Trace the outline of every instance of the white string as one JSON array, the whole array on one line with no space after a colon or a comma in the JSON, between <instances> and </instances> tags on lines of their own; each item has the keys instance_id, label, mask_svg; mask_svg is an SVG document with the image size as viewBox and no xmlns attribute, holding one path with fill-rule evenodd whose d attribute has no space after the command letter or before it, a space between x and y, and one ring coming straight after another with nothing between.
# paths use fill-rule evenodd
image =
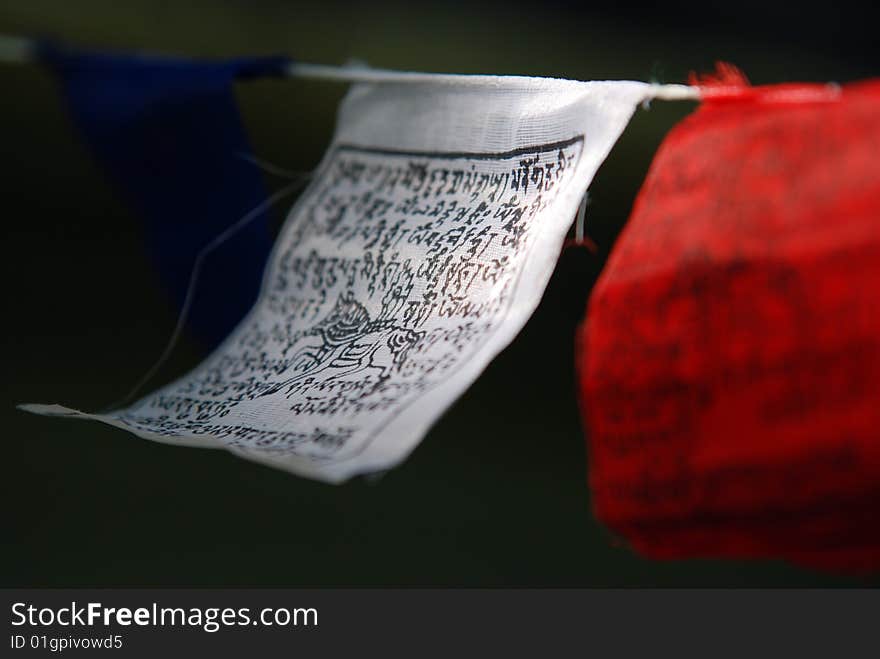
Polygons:
<instances>
[{"instance_id":1,"label":"white string","mask_svg":"<svg viewBox=\"0 0 880 659\"><path fill-rule=\"evenodd\" d=\"M291 62L285 71L289 77L307 78L345 82L392 83L472 84L479 85L498 83L499 78L513 80L522 76L490 76L482 74L441 74L370 68L362 65L335 66L300 62ZM662 84L654 83L649 86L651 98L666 100L695 100L699 98L699 89L690 86L677 84Z\"/></svg>"},{"instance_id":2,"label":"white string","mask_svg":"<svg viewBox=\"0 0 880 659\"><path fill-rule=\"evenodd\" d=\"M472 85L498 84L499 79L514 80L522 76L494 76L479 74L441 74L372 68L357 62L341 66L337 66L294 61L286 67L285 73L288 77L352 83L356 82L379 83L419 83ZM34 42L24 38L0 34L0 62L15 63L23 63L33 60L36 50ZM699 92L698 88L677 84L655 84L649 85L649 98L665 100L699 100Z\"/></svg>"},{"instance_id":3,"label":"white string","mask_svg":"<svg viewBox=\"0 0 880 659\"><path fill-rule=\"evenodd\" d=\"M124 406L131 401L156 374L166 362L179 340L189 316L203 262L210 253L236 234L241 229L260 216L276 202L293 192L307 180L310 175L304 175L274 193L214 238L199 251L194 261L183 303L173 331L159 358L124 397L107 406L102 413L106 413Z\"/></svg>"},{"instance_id":4,"label":"white string","mask_svg":"<svg viewBox=\"0 0 880 659\"><path fill-rule=\"evenodd\" d=\"M475 85L498 84L499 80L508 80L525 79L520 76L499 76L479 74L441 74L370 68L362 65L335 66L300 62L293 62L288 65L286 72L288 76L293 77L345 82L392 83L425 83L438 84ZM654 83L649 85L648 97L661 100L698 100L700 96L698 88L679 84L662 84Z\"/></svg>"},{"instance_id":5,"label":"white string","mask_svg":"<svg viewBox=\"0 0 880 659\"><path fill-rule=\"evenodd\" d=\"M265 172L283 178L292 179L299 179L310 176L309 172L291 170L285 169L252 154L244 153L238 153L237 156L261 169Z\"/></svg>"},{"instance_id":6,"label":"white string","mask_svg":"<svg viewBox=\"0 0 880 659\"><path fill-rule=\"evenodd\" d=\"M578 245L584 241L585 229L585 216L587 204L589 203L589 191L585 192L578 209L575 224L575 241Z\"/></svg>"}]
</instances>

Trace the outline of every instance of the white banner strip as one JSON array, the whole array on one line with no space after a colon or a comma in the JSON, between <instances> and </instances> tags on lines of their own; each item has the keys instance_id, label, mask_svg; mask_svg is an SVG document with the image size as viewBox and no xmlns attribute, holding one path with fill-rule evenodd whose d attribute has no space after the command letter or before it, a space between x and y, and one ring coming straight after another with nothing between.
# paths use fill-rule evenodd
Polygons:
<instances>
[{"instance_id":1,"label":"white banner strip","mask_svg":"<svg viewBox=\"0 0 880 659\"><path fill-rule=\"evenodd\" d=\"M583 82L538 78L431 76L419 81L364 83L353 86L342 106L334 139L309 187L291 210L270 259L258 303L225 343L192 372L125 409L106 414L85 414L58 406L26 406L29 411L99 420L153 440L182 445L215 447L304 476L331 482L395 466L411 452L434 422L518 333L538 305L585 190L640 102L657 95L654 86L637 82Z\"/></svg>"}]
</instances>

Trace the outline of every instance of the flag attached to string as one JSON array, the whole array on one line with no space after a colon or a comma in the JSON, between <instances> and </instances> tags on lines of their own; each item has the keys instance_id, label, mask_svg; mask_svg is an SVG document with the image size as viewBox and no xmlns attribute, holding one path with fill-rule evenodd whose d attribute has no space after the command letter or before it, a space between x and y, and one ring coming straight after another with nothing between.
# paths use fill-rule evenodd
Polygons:
<instances>
[{"instance_id":1,"label":"flag attached to string","mask_svg":"<svg viewBox=\"0 0 880 659\"><path fill-rule=\"evenodd\" d=\"M338 482L357 474L387 469L405 459L431 425L515 336L537 306L587 186L639 103L655 94L653 86L634 82L594 82L487 76L424 76L421 82L360 84L353 87L342 106L335 137L311 184L289 214L270 261L257 305L217 352L189 374L123 410L92 416L56 406L27 406L32 411L97 419L147 438L174 444L225 448L241 456L323 481Z\"/></svg>"},{"instance_id":2,"label":"flag attached to string","mask_svg":"<svg viewBox=\"0 0 880 659\"><path fill-rule=\"evenodd\" d=\"M703 89L703 106L670 133L658 152L626 226L592 294L580 336L581 401L588 429L591 486L596 515L646 556L661 558L712 557L771 557L842 571L880 570L880 222L880 182L876 161L880 148L880 81L836 87L821 85L731 86L728 78Z\"/></svg>"},{"instance_id":3,"label":"flag attached to string","mask_svg":"<svg viewBox=\"0 0 880 659\"><path fill-rule=\"evenodd\" d=\"M235 79L280 74L288 61L283 57L245 58L217 61L125 54L92 53L42 42L35 53L58 77L73 121L114 187L143 220L148 246L164 285L179 305L183 304L197 254L208 244L264 202L268 196L259 170L246 159L251 152L232 89ZM266 212L236 232L234 240L216 248L204 262L202 274L188 317L193 334L208 347L215 347L245 315L256 299L272 240Z\"/></svg>"}]
</instances>

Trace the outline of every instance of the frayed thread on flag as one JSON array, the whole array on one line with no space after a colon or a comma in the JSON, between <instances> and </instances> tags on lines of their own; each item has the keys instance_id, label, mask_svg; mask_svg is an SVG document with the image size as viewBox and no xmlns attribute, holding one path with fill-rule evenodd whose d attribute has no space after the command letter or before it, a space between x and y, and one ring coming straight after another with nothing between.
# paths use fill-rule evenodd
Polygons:
<instances>
[{"instance_id":1,"label":"frayed thread on flag","mask_svg":"<svg viewBox=\"0 0 880 659\"><path fill-rule=\"evenodd\" d=\"M752 102L768 104L794 104L836 102L840 97L840 86L836 83L819 84L801 83L788 83L753 87L744 72L735 65L725 62L716 62L714 72L698 74L692 71L688 77L688 84L699 89L701 101L713 103L748 100Z\"/></svg>"}]
</instances>

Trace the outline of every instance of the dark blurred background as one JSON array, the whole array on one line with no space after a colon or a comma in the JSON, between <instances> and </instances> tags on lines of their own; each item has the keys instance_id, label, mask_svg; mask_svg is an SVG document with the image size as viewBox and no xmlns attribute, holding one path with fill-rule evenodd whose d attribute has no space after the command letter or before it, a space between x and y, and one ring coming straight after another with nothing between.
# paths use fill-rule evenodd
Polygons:
<instances>
[{"instance_id":1,"label":"dark blurred background","mask_svg":"<svg viewBox=\"0 0 880 659\"><path fill-rule=\"evenodd\" d=\"M98 410L127 391L160 354L175 322L175 309L157 283L137 219L111 190L65 115L53 79L38 65L0 65L4 271L4 373L0 425L3 447L2 585L431 586L791 586L876 585L880 582L805 571L782 563L715 561L655 562L639 559L591 516L583 435L575 402L572 336L594 281L625 219L655 150L668 129L694 105L658 102L638 113L592 186L587 229L600 251L571 250L563 255L538 312L516 340L432 430L407 462L374 483L359 479L339 487L307 481L214 451L167 447L97 423L35 417L13 409L17 402L59 402L85 410ZM285 53L304 60L339 64L355 56L374 66L443 72L545 75L582 79L632 79L682 82L690 70L706 71L719 59L734 62L757 84L790 80L843 81L878 75L876 13L847 1L804 6L751 1L686 4L677 1L591 8L578 2L342 2L107 0L4 0L0 9L0 33L59 37L74 44L206 56ZM311 170L330 139L337 104L346 89L338 84L293 79L242 83L236 90L256 155L287 169ZM204 353L187 337L153 386L190 369Z\"/></svg>"}]
</instances>

